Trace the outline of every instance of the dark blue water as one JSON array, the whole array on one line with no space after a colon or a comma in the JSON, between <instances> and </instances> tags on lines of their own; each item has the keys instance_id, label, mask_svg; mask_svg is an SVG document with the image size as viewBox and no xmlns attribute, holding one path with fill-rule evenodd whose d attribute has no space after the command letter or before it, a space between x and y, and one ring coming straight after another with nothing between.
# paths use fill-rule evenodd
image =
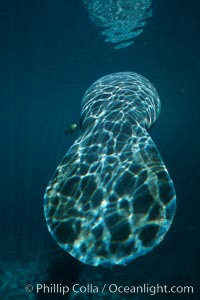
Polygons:
<instances>
[{"instance_id":1,"label":"dark blue water","mask_svg":"<svg viewBox=\"0 0 200 300\"><path fill-rule=\"evenodd\" d=\"M56 283L67 285L92 283L100 285L111 282L120 285L154 284L183 285L193 285L195 294L187 295L167 295L168 299L198 299L200 279L199 265L200 239L199 168L199 124L200 104L199 99L200 53L199 31L200 25L199 11L200 7L198 0L184 1L153 1L153 17L149 19L143 33L135 39L135 45L116 51L111 44L103 42L99 28L90 21L87 11L81 1L67 0L31 0L27 1L0 0L0 34L1 40L0 55L1 143L1 184L0 296L0 300L25 299L73 299L72 295L26 293L24 288L27 283ZM69 123L78 122L80 102L84 92L92 82L104 75L120 71L133 71L146 76L155 86L159 93L162 105L161 115L151 132L153 138L173 179L177 195L178 210L173 224L164 241L149 254L134 261L126 267L117 267L112 269L94 268L81 264L59 248L48 233L43 213L43 196L45 188L57 165L77 135L67 136L63 133ZM117 294L106 296L102 299L145 299L153 296ZM102 295L84 294L77 299L101 299ZM165 299L166 295L158 294L154 299Z\"/></svg>"}]
</instances>

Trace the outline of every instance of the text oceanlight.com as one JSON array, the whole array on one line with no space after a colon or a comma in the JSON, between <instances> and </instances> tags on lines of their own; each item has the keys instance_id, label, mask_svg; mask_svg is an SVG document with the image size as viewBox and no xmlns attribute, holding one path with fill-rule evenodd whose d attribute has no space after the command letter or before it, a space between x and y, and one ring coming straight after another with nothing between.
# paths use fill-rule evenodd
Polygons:
<instances>
[{"instance_id":1,"label":"text oceanlight.com","mask_svg":"<svg viewBox=\"0 0 200 300\"><path fill-rule=\"evenodd\" d=\"M27 284L25 288L26 292L30 293L34 291L37 293L52 294L59 294L64 295L70 293L79 293L83 294L87 293L92 294L104 293L108 294L113 294L117 293L122 294L144 294L155 295L160 293L163 294L194 294L194 286L172 286L156 284L156 285L145 284L137 286L131 285L132 286L120 285L113 283L110 284L106 283L101 286L99 286L92 284L81 285L77 283L72 286L63 285L58 283L50 284L49 285L42 283L44 284L37 284L35 288L32 284Z\"/></svg>"}]
</instances>

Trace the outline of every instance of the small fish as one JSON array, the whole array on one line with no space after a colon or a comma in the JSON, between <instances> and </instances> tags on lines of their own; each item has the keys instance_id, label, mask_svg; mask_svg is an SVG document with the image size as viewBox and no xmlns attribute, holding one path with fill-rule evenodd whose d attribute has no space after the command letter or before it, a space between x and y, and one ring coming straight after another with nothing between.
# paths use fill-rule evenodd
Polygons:
<instances>
[{"instance_id":1,"label":"small fish","mask_svg":"<svg viewBox=\"0 0 200 300\"><path fill-rule=\"evenodd\" d=\"M66 135L73 134L79 127L79 125L75 123L68 125L67 130L65 132Z\"/></svg>"}]
</instances>

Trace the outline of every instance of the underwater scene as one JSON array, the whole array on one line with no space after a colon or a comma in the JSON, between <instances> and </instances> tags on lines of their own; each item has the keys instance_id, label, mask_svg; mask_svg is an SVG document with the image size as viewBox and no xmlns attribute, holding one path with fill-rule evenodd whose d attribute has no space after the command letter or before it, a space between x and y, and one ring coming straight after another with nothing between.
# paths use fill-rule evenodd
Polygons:
<instances>
[{"instance_id":1,"label":"underwater scene","mask_svg":"<svg viewBox=\"0 0 200 300\"><path fill-rule=\"evenodd\" d=\"M0 300L16 300L129 299L138 300L157 299L200 299L200 213L199 192L200 145L198 132L200 111L199 94L200 62L199 19L200 4L198 0L185 1L143 0L0 0L0 79L1 119L1 166L0 271Z\"/></svg>"}]
</instances>

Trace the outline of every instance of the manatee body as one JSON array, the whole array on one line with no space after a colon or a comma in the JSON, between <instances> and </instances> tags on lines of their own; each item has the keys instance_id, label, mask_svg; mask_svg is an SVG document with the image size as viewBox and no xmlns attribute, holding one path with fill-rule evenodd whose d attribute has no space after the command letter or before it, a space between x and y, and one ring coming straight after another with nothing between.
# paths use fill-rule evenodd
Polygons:
<instances>
[{"instance_id":1,"label":"manatee body","mask_svg":"<svg viewBox=\"0 0 200 300\"><path fill-rule=\"evenodd\" d=\"M131 72L121 72L104 76L91 85L84 95L81 106L80 119L80 135L68 151L57 168L55 173L47 187L44 199L44 210L48 228L53 237L59 245L74 257L83 263L95 266L102 265L124 265L136 258L149 252L162 241L174 218L176 207L176 198L173 183L157 149L148 132L160 114L160 102L158 94L152 84L142 76Z\"/></svg>"}]
</instances>

